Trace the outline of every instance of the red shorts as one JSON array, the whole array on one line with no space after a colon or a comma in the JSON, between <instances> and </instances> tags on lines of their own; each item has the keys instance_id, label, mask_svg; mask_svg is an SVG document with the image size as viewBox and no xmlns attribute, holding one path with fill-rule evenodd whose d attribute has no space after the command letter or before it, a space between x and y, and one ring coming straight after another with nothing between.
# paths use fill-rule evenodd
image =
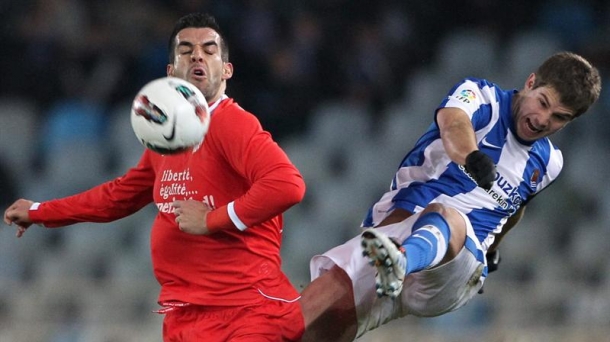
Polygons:
<instances>
[{"instance_id":1,"label":"red shorts","mask_svg":"<svg viewBox=\"0 0 610 342\"><path fill-rule=\"evenodd\" d=\"M299 341L304 331L304 324L301 307L298 301L291 303L269 300L261 305L242 307L216 307L192 305L175 309L166 313L163 324L163 342L272 342Z\"/></svg>"}]
</instances>

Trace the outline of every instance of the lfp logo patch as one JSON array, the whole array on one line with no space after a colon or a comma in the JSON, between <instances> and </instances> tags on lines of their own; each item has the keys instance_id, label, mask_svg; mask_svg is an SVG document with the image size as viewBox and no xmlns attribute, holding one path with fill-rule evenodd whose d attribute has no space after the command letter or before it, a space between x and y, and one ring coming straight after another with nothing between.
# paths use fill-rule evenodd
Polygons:
<instances>
[{"instance_id":1,"label":"lfp logo patch","mask_svg":"<svg viewBox=\"0 0 610 342\"><path fill-rule=\"evenodd\" d=\"M535 169L530 179L530 184L531 188L536 188L538 184L538 180L540 176L540 171L539 169Z\"/></svg>"},{"instance_id":2,"label":"lfp logo patch","mask_svg":"<svg viewBox=\"0 0 610 342\"><path fill-rule=\"evenodd\" d=\"M469 89L464 89L457 95L457 99L465 103L470 103L476 99L476 93L473 91Z\"/></svg>"}]
</instances>

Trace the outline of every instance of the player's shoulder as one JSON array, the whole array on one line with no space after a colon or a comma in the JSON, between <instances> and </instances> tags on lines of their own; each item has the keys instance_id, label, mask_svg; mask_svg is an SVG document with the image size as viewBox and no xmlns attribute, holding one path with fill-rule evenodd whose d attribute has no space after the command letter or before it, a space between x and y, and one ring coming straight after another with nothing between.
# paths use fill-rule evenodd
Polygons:
<instances>
[{"instance_id":1,"label":"player's shoulder","mask_svg":"<svg viewBox=\"0 0 610 342\"><path fill-rule=\"evenodd\" d=\"M512 90L506 91L496 83L487 79L472 77L467 77L462 79L454 86L453 93L459 96L466 96L469 98L477 98L484 103L501 102L504 100L510 100Z\"/></svg>"},{"instance_id":2,"label":"player's shoulder","mask_svg":"<svg viewBox=\"0 0 610 342\"><path fill-rule=\"evenodd\" d=\"M481 89L490 88L497 89L501 89L501 87L496 83L490 80L484 78L470 77L465 77L459 82L462 84L466 84Z\"/></svg>"},{"instance_id":3,"label":"player's shoulder","mask_svg":"<svg viewBox=\"0 0 610 342\"><path fill-rule=\"evenodd\" d=\"M252 113L245 109L237 102L233 98L228 98L220 102L217 109L213 112L213 116L216 116L225 120L237 118L242 118L246 120L251 120L259 122L257 117Z\"/></svg>"},{"instance_id":4,"label":"player's shoulder","mask_svg":"<svg viewBox=\"0 0 610 342\"><path fill-rule=\"evenodd\" d=\"M260 122L256 116L243 108L231 98L227 98L221 102L212 114L208 136L224 140L242 139L256 134L263 130Z\"/></svg>"}]
</instances>

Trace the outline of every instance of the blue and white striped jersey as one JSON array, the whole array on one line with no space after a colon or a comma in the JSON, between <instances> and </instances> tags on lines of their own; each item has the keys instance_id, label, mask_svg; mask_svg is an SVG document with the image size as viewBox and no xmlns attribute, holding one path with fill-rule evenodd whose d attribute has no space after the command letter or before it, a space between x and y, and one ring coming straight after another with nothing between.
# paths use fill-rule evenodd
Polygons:
<instances>
[{"instance_id":1,"label":"blue and white striped jersey","mask_svg":"<svg viewBox=\"0 0 610 342\"><path fill-rule=\"evenodd\" d=\"M533 142L521 141L514 132L511 108L511 102L517 90L506 91L501 89L495 84L482 79L468 78L454 86L437 110L446 107L456 107L465 111L470 117L475 131L479 149L493 159L497 167L497 174L493 187L488 191L478 187L465 171L464 167L451 161L443 147L438 126L434 122L403 160L392 182L390 190L382 196L380 200L372 206L361 226L368 227L378 225L395 207L415 212L423 210L427 204L436 202L452 206L468 216L474 228L475 233L485 252L510 216L536 194L553 182L559 174L563 166L563 158L561 153L546 137Z\"/></svg>"}]
</instances>

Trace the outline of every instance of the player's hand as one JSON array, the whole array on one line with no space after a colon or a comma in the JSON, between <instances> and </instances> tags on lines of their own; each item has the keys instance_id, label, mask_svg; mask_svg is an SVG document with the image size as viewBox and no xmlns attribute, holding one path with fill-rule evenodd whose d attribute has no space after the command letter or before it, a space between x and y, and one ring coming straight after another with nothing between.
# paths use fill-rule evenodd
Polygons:
<instances>
[{"instance_id":1,"label":"player's hand","mask_svg":"<svg viewBox=\"0 0 610 342\"><path fill-rule=\"evenodd\" d=\"M497 249L492 252L488 252L486 255L487 264L488 268L488 273L490 273L498 270L499 266L500 261L501 263L501 258L500 254L499 249Z\"/></svg>"},{"instance_id":2,"label":"player's hand","mask_svg":"<svg viewBox=\"0 0 610 342\"><path fill-rule=\"evenodd\" d=\"M206 224L206 214L212 210L207 205L202 202L194 200L189 200L179 201L177 200L172 203L176 217L176 222L180 230L186 233L197 235L208 235L210 232Z\"/></svg>"},{"instance_id":3,"label":"player's hand","mask_svg":"<svg viewBox=\"0 0 610 342\"><path fill-rule=\"evenodd\" d=\"M34 202L29 200L20 199L16 201L5 210L3 220L8 225L12 225L13 223L17 225L17 231L16 236L21 237L25 232L33 223L30 218L29 214L29 210Z\"/></svg>"},{"instance_id":4,"label":"player's hand","mask_svg":"<svg viewBox=\"0 0 610 342\"><path fill-rule=\"evenodd\" d=\"M491 189L496 176L496 166L492 159L486 154L478 150L474 150L466 158L465 170L476 180L477 185L486 190Z\"/></svg>"},{"instance_id":5,"label":"player's hand","mask_svg":"<svg viewBox=\"0 0 610 342\"><path fill-rule=\"evenodd\" d=\"M494 272L498 270L499 266L499 264L502 260L500 254L499 249L497 249L492 252L487 251L489 252L486 254L487 268L488 266L488 273ZM483 294L484 292L484 287L481 287L478 292L479 294Z\"/></svg>"}]
</instances>

